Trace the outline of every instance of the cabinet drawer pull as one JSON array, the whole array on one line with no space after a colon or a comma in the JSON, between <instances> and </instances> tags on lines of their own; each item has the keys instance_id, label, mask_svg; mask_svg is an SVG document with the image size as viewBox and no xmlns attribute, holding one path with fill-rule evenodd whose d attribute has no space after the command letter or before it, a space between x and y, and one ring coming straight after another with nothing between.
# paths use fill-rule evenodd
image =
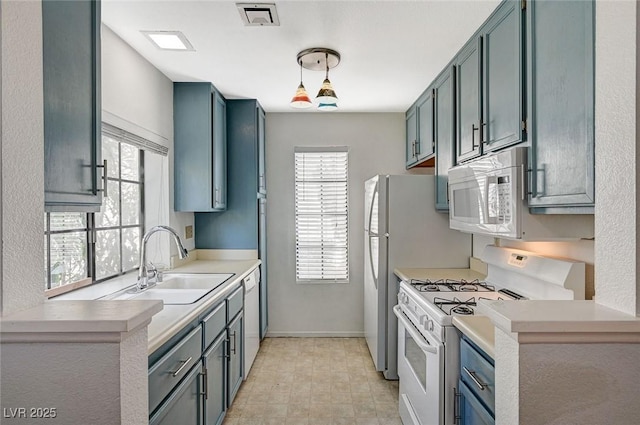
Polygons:
<instances>
[{"instance_id":1,"label":"cabinet drawer pull","mask_svg":"<svg viewBox=\"0 0 640 425\"><path fill-rule=\"evenodd\" d=\"M181 360L182 365L176 370L177 371L172 372L172 376L175 377L191 362L192 358L193 357L189 357L189 358L185 360Z\"/></svg>"},{"instance_id":2,"label":"cabinet drawer pull","mask_svg":"<svg viewBox=\"0 0 640 425\"><path fill-rule=\"evenodd\" d=\"M483 392L487 386L487 384L479 380L475 374L475 372L470 370L463 366L463 369L473 381L479 388Z\"/></svg>"}]
</instances>

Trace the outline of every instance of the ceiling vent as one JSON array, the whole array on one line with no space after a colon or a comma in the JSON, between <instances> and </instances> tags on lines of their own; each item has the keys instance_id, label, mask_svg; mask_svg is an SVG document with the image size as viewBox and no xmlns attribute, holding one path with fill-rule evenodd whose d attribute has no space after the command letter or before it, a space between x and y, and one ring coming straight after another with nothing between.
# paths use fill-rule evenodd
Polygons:
<instances>
[{"instance_id":1,"label":"ceiling vent","mask_svg":"<svg viewBox=\"0 0 640 425\"><path fill-rule=\"evenodd\" d=\"M238 9L242 20L245 26L280 26L275 4L271 3L235 3Z\"/></svg>"}]
</instances>

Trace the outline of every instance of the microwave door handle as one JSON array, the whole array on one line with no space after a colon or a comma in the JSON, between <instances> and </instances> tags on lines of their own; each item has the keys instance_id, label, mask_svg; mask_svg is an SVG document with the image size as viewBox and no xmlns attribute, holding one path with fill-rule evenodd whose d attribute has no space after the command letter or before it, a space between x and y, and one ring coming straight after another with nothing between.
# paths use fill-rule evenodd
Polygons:
<instances>
[{"instance_id":1,"label":"microwave door handle","mask_svg":"<svg viewBox=\"0 0 640 425\"><path fill-rule=\"evenodd\" d=\"M483 200L483 209L484 221L486 224L490 224L489 210L490 206L489 204L490 202L489 192L490 186L493 180L497 179L493 176L487 176L485 180L485 190Z\"/></svg>"},{"instance_id":2,"label":"microwave door handle","mask_svg":"<svg viewBox=\"0 0 640 425\"><path fill-rule=\"evenodd\" d=\"M527 177L526 173L526 169L524 165L520 165L521 175L521 200L525 201L527 197L527 190L526 177Z\"/></svg>"}]
</instances>

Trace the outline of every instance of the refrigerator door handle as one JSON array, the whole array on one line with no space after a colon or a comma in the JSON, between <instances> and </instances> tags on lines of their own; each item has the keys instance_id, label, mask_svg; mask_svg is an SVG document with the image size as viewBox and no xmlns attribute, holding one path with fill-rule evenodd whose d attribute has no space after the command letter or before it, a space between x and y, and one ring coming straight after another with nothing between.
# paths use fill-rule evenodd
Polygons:
<instances>
[{"instance_id":1,"label":"refrigerator door handle","mask_svg":"<svg viewBox=\"0 0 640 425\"><path fill-rule=\"evenodd\" d=\"M374 205L376 204L376 200L378 191L378 182L376 182L376 184L372 192L371 201L371 203L368 208L369 211L367 221L368 221L367 225L367 229L368 229L370 234L375 234L377 237L377 233L372 231L371 225L373 217L373 213Z\"/></svg>"},{"instance_id":2,"label":"refrigerator door handle","mask_svg":"<svg viewBox=\"0 0 640 425\"><path fill-rule=\"evenodd\" d=\"M379 236L375 235L374 235L370 233L369 236L368 240L369 246L369 265L371 269L371 275L373 279L374 286L377 291L378 287L378 276L376 276L374 265L373 260L374 262L372 251L372 238L377 237Z\"/></svg>"}]
</instances>

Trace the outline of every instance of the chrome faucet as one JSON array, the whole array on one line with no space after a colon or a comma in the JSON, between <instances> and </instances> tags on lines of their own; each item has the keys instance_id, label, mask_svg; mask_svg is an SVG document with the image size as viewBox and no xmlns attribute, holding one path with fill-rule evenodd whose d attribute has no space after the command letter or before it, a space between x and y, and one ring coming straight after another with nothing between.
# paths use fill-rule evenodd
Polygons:
<instances>
[{"instance_id":1,"label":"chrome faucet","mask_svg":"<svg viewBox=\"0 0 640 425\"><path fill-rule=\"evenodd\" d=\"M166 231L172 235L177 247L179 256L182 260L188 256L188 251L184 247L177 232L169 226L159 225L160 226L155 226L147 231L142 238L140 253L140 264L136 286L138 291L146 289L149 285L149 271L153 273L152 279L158 277L158 272L153 265L149 268L146 261L146 245L151 235L160 231Z\"/></svg>"}]
</instances>

